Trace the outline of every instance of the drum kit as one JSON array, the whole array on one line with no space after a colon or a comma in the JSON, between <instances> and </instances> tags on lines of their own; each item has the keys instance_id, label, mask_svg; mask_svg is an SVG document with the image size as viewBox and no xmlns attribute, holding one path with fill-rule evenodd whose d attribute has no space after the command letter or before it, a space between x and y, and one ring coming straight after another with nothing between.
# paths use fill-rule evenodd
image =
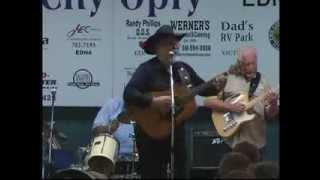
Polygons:
<instances>
[{"instance_id":1,"label":"drum kit","mask_svg":"<svg viewBox=\"0 0 320 180\"><path fill-rule=\"evenodd\" d=\"M136 171L136 163L138 162L139 158L137 151L135 139L135 135L132 133L129 137L133 142L133 149L130 160L122 161L119 157L119 142L112 134L108 133L103 133L93 137L91 141L87 147L80 147L78 151L78 160L77 164L72 164L69 168L56 171L52 178L67 179L79 178L94 179L139 179L140 177ZM130 121L131 124L135 125L135 121Z\"/></svg>"}]
</instances>

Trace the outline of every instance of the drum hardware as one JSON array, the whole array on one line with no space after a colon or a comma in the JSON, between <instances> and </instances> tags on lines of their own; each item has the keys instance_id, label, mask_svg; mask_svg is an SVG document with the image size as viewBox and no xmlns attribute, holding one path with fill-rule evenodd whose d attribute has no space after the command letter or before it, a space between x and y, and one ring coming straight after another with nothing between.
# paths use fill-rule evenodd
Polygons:
<instances>
[{"instance_id":1,"label":"drum hardware","mask_svg":"<svg viewBox=\"0 0 320 180\"><path fill-rule=\"evenodd\" d=\"M135 175L131 174L115 174L113 175L109 178L114 179L141 179L140 175L134 174Z\"/></svg>"},{"instance_id":2,"label":"drum hardware","mask_svg":"<svg viewBox=\"0 0 320 180\"><path fill-rule=\"evenodd\" d=\"M56 87L55 87L51 89L52 100L51 109L51 117L49 130L48 153L48 158L47 162L43 161L42 166L42 178L44 179L47 173L49 177L51 173L49 170L46 169L52 169L53 165L52 164L52 148L56 148L57 149L62 147L60 146L58 146L58 142L56 142L56 140L53 136L53 127L54 123L55 123L53 119L54 119L54 104L56 97Z\"/></svg>"},{"instance_id":3,"label":"drum hardware","mask_svg":"<svg viewBox=\"0 0 320 180\"><path fill-rule=\"evenodd\" d=\"M108 175L107 177L105 174L89 170L83 170L75 168L69 168L67 169L59 170L51 177L54 179L108 179Z\"/></svg>"},{"instance_id":4,"label":"drum hardware","mask_svg":"<svg viewBox=\"0 0 320 180\"><path fill-rule=\"evenodd\" d=\"M51 164L52 162L52 155L51 155L53 140L52 141L53 132L53 128L54 120L53 122L54 116L54 104L56 92L56 90L54 87L51 91L52 97L51 115L50 128L49 146L49 156L48 163Z\"/></svg>"},{"instance_id":5,"label":"drum hardware","mask_svg":"<svg viewBox=\"0 0 320 180\"><path fill-rule=\"evenodd\" d=\"M87 159L85 159L89 156L87 156L89 151L90 146L86 147L79 147L76 154L76 163L70 165L70 168L74 169L83 170L88 170L89 168L88 169Z\"/></svg>"},{"instance_id":6,"label":"drum hardware","mask_svg":"<svg viewBox=\"0 0 320 180\"><path fill-rule=\"evenodd\" d=\"M134 133L130 133L129 136L129 138L131 138L133 142L132 160L132 165L131 174L133 175L137 175L136 171L135 170L135 162L138 161L138 153L136 145L136 140L135 135ZM130 121L130 124L134 125L133 126L134 129L135 127L136 122L134 121Z\"/></svg>"},{"instance_id":7,"label":"drum hardware","mask_svg":"<svg viewBox=\"0 0 320 180\"><path fill-rule=\"evenodd\" d=\"M111 175L111 178L114 179L139 179L139 176L137 172L136 171L136 162L137 162L139 157L136 145L136 138L135 133L129 133L128 137L132 140L133 147L132 145L132 150L129 155L128 158L118 159L121 161L118 161L116 165L116 169L115 173ZM130 121L130 124L135 125L135 121Z\"/></svg>"},{"instance_id":8,"label":"drum hardware","mask_svg":"<svg viewBox=\"0 0 320 180\"><path fill-rule=\"evenodd\" d=\"M116 138L110 133L110 126L107 126L109 133L101 133L92 138L90 142L87 147L79 147L77 154L79 160L77 164L72 164L70 168L73 170L88 172L88 171L97 172L103 174L107 177L125 179L138 179L138 174L136 173L135 162L138 161L138 151L137 151L135 135L134 133L129 133L129 138L131 138L133 142L133 147L130 160L121 164L119 157L120 144ZM116 174L115 171L116 165L118 166L123 170L120 174ZM131 120L130 124L135 124L135 122ZM117 164L116 161L120 161Z\"/></svg>"}]
</instances>

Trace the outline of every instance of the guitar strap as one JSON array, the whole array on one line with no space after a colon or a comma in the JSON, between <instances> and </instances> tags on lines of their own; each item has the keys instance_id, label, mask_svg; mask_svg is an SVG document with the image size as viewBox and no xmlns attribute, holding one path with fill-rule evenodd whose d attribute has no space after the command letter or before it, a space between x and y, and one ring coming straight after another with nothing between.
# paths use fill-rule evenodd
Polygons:
<instances>
[{"instance_id":1,"label":"guitar strap","mask_svg":"<svg viewBox=\"0 0 320 180\"><path fill-rule=\"evenodd\" d=\"M258 71L256 74L256 77L251 80L249 90L249 94L248 92L249 97L250 99L257 88L259 84L261 77L261 75Z\"/></svg>"},{"instance_id":2,"label":"guitar strap","mask_svg":"<svg viewBox=\"0 0 320 180\"><path fill-rule=\"evenodd\" d=\"M192 88L192 84L190 75L184 67L179 67L178 70L177 70L182 83L184 85L188 88Z\"/></svg>"}]
</instances>

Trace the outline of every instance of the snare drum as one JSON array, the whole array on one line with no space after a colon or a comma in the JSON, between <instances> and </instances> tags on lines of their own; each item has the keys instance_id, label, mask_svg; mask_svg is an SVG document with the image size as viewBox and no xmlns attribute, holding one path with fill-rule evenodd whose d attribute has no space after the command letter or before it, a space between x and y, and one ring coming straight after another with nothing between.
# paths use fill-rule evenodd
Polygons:
<instances>
[{"instance_id":1,"label":"snare drum","mask_svg":"<svg viewBox=\"0 0 320 180\"><path fill-rule=\"evenodd\" d=\"M119 152L119 142L112 136L108 134L104 134L102 135L96 136L93 140L90 147L90 150L87 157L87 163L90 169L91 170L99 172L104 174L108 176L115 170L115 165Z\"/></svg>"}]
</instances>

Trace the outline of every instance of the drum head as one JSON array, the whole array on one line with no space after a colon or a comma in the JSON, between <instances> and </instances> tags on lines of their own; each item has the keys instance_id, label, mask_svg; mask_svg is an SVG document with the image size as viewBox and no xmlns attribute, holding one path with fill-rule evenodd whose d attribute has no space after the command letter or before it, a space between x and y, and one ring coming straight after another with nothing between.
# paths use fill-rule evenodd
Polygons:
<instances>
[{"instance_id":1,"label":"drum head","mask_svg":"<svg viewBox=\"0 0 320 180\"><path fill-rule=\"evenodd\" d=\"M63 169L65 170L60 170L55 173L52 178L57 179L107 179L107 176L103 174L97 172L91 171L86 171L75 169Z\"/></svg>"},{"instance_id":2,"label":"drum head","mask_svg":"<svg viewBox=\"0 0 320 180\"><path fill-rule=\"evenodd\" d=\"M102 156L97 156L90 158L88 161L88 165L90 168L90 170L94 171L108 175L110 175L114 170L114 165L112 161L106 157Z\"/></svg>"}]
</instances>

